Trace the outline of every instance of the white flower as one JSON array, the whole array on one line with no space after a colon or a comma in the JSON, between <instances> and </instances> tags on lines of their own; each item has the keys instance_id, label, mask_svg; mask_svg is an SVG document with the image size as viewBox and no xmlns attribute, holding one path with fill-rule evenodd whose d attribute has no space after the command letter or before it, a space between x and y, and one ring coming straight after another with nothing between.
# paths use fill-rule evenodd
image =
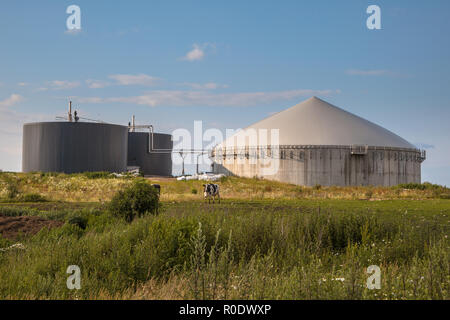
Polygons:
<instances>
[{"instance_id":1,"label":"white flower","mask_svg":"<svg viewBox=\"0 0 450 320\"><path fill-rule=\"evenodd\" d=\"M341 281L341 282L345 281L345 278L335 278L331 280L337 281Z\"/></svg>"}]
</instances>

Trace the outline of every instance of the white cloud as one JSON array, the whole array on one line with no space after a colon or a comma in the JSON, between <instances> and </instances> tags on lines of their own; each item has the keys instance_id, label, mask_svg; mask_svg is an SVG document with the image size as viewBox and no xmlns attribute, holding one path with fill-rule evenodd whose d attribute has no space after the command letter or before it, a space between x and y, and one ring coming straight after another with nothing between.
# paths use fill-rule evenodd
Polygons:
<instances>
[{"instance_id":1,"label":"white cloud","mask_svg":"<svg viewBox=\"0 0 450 320\"><path fill-rule=\"evenodd\" d=\"M21 95L17 94L11 94L10 97L0 101L0 108L6 108L11 106L22 101L23 101L23 97Z\"/></svg>"},{"instance_id":2,"label":"white cloud","mask_svg":"<svg viewBox=\"0 0 450 320\"><path fill-rule=\"evenodd\" d=\"M104 88L111 85L109 82L105 81L89 79L85 81L89 88L95 89L100 88Z\"/></svg>"},{"instance_id":3,"label":"white cloud","mask_svg":"<svg viewBox=\"0 0 450 320\"><path fill-rule=\"evenodd\" d=\"M387 70L365 70L351 69L346 71L347 74L350 75L370 76L376 76L389 75L393 74L389 71Z\"/></svg>"},{"instance_id":4,"label":"white cloud","mask_svg":"<svg viewBox=\"0 0 450 320\"><path fill-rule=\"evenodd\" d=\"M22 87L30 85L26 82L19 82L17 85Z\"/></svg>"},{"instance_id":5,"label":"white cloud","mask_svg":"<svg viewBox=\"0 0 450 320\"><path fill-rule=\"evenodd\" d=\"M203 59L205 55L204 48L202 48L198 45L197 44L193 44L193 49L187 53L184 57L181 58L181 60L192 61L196 61L201 60Z\"/></svg>"},{"instance_id":6,"label":"white cloud","mask_svg":"<svg viewBox=\"0 0 450 320\"><path fill-rule=\"evenodd\" d=\"M222 88L228 88L228 85L224 85L215 83L214 82L202 83L196 83L184 82L186 83L182 83L179 85L190 87L197 90L210 90Z\"/></svg>"},{"instance_id":7,"label":"white cloud","mask_svg":"<svg viewBox=\"0 0 450 320\"><path fill-rule=\"evenodd\" d=\"M161 79L154 77L144 74L133 75L127 74L117 74L115 75L110 75L109 78L117 81L118 84L123 85L133 85L152 86L154 85Z\"/></svg>"},{"instance_id":8,"label":"white cloud","mask_svg":"<svg viewBox=\"0 0 450 320\"><path fill-rule=\"evenodd\" d=\"M21 171L22 151L22 129L24 123L44 120L46 117L42 115L22 113L7 109L4 110L0 109L0 154L3 154L0 158L0 169L11 171Z\"/></svg>"},{"instance_id":9,"label":"white cloud","mask_svg":"<svg viewBox=\"0 0 450 320\"><path fill-rule=\"evenodd\" d=\"M80 82L76 81L55 80L54 80L49 82L48 83L53 90L57 90L72 89L77 87L80 86Z\"/></svg>"},{"instance_id":10,"label":"white cloud","mask_svg":"<svg viewBox=\"0 0 450 320\"><path fill-rule=\"evenodd\" d=\"M26 99L17 94L11 94L9 97L0 101L0 154L2 155L0 158L0 169L12 171L21 171L22 131L22 127L24 123L43 119L43 115L36 115L21 113L8 108Z\"/></svg>"},{"instance_id":11,"label":"white cloud","mask_svg":"<svg viewBox=\"0 0 450 320\"><path fill-rule=\"evenodd\" d=\"M326 96L334 94L339 94L340 90L321 90L300 89L296 90L273 92L256 92L234 93L214 93L203 91L160 90L152 91L140 96L103 98L99 97L75 97L74 99L82 103L122 103L144 105L153 107L160 106L209 106L238 107L251 106L269 103L273 101L290 100L302 97L314 96L315 95Z\"/></svg>"}]
</instances>

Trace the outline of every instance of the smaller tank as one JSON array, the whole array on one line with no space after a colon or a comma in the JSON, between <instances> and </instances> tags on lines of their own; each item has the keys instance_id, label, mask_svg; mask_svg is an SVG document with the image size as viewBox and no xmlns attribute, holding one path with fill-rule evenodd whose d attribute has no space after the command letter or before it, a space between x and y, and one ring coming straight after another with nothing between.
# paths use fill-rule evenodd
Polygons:
<instances>
[{"instance_id":1,"label":"smaller tank","mask_svg":"<svg viewBox=\"0 0 450 320\"><path fill-rule=\"evenodd\" d=\"M135 166L140 168L140 172L145 175L172 176L172 155L173 143L171 134L154 133L152 125L147 125L135 126L134 115L132 122L129 126L128 141L128 166L130 167ZM135 129L143 129L150 130L147 132L136 132Z\"/></svg>"}]
</instances>

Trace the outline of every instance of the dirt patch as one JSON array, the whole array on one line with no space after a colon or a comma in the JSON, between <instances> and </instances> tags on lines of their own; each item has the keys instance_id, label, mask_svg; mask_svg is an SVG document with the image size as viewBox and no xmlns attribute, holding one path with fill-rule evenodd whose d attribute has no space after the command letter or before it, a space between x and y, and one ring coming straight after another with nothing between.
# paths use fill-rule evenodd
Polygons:
<instances>
[{"instance_id":1,"label":"dirt patch","mask_svg":"<svg viewBox=\"0 0 450 320\"><path fill-rule=\"evenodd\" d=\"M64 223L60 221L48 220L40 217L30 216L24 216L12 217L0 216L0 233L2 237L7 239L14 240L20 235L33 235L40 231L43 227L51 228L58 227L64 224Z\"/></svg>"}]
</instances>

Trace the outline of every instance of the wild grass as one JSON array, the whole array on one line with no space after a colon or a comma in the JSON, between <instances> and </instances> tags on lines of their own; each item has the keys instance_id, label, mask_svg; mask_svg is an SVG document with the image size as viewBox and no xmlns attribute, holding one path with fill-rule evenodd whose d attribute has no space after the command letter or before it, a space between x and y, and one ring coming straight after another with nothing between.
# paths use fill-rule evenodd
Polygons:
<instances>
[{"instance_id":1,"label":"wild grass","mask_svg":"<svg viewBox=\"0 0 450 320\"><path fill-rule=\"evenodd\" d=\"M450 206L446 200L434 200L434 206L411 210L413 206L410 202L392 201L386 210L375 203L347 201L347 205L335 200L309 201L280 202L256 201L250 204L239 201L221 206L210 206L200 203L166 204L161 214L137 219L130 224L115 218L102 211L83 212L88 224L84 230L70 223L58 229L44 230L24 243L25 249L0 253L0 298L113 299L126 298L215 299L449 299L449 271L448 240ZM73 291L66 289L66 271L68 265L79 265L82 271L82 289ZM366 289L366 267L374 264L381 268L381 290ZM69 213L62 218L69 219Z\"/></svg>"},{"instance_id":2,"label":"wild grass","mask_svg":"<svg viewBox=\"0 0 450 320\"><path fill-rule=\"evenodd\" d=\"M0 198L13 200L23 194L31 193L40 195L49 200L55 201L78 202L105 202L110 200L116 192L131 184L133 180L129 178L115 178L103 173L78 174L78 175L73 174L69 175L56 173L40 174L42 173L31 173L27 174L19 173L0 173ZM9 196L11 188L15 196Z\"/></svg>"},{"instance_id":3,"label":"wild grass","mask_svg":"<svg viewBox=\"0 0 450 320\"><path fill-rule=\"evenodd\" d=\"M227 177L218 182L223 196L229 199L256 200L271 199L328 199L367 200L372 201L392 199L413 199L417 200L430 199L450 199L450 189L446 187L428 183L420 184L408 184L391 187L348 187L324 186L304 187L267 180L232 177ZM38 194L49 200L55 201L78 202L108 202L116 192L130 185L135 180L129 177L116 178L106 173L88 173L87 174L31 173L27 174L19 173L0 173L0 198L7 199L13 199L25 193ZM150 181L161 184L161 201L189 201L201 199L204 182L192 180L188 181L177 181L173 179L161 179L151 178Z\"/></svg>"},{"instance_id":4,"label":"wild grass","mask_svg":"<svg viewBox=\"0 0 450 320\"><path fill-rule=\"evenodd\" d=\"M202 181L152 180L161 185L161 207L158 215L148 215L136 218L130 223L109 213L107 203L117 191L129 186L135 179L106 177L102 175L24 174L2 173L0 177L0 195L5 200L0 205L0 216L38 216L67 222L61 228L42 229L38 234L13 241L0 238L0 250L19 242L22 246L0 251L0 299L449 299L450 270L449 259L450 201L443 198L450 190L442 186L424 185L411 185L388 188L372 187L302 187L256 179L226 178L219 182L224 201L220 204L208 205L202 201ZM78 265L81 269L81 290L69 290L66 285L68 265ZM372 264L381 268L381 290L370 290L366 287L367 269ZM18 200L26 194L40 194L48 202L22 202ZM8 191L16 189L14 197L8 197Z\"/></svg>"}]
</instances>

